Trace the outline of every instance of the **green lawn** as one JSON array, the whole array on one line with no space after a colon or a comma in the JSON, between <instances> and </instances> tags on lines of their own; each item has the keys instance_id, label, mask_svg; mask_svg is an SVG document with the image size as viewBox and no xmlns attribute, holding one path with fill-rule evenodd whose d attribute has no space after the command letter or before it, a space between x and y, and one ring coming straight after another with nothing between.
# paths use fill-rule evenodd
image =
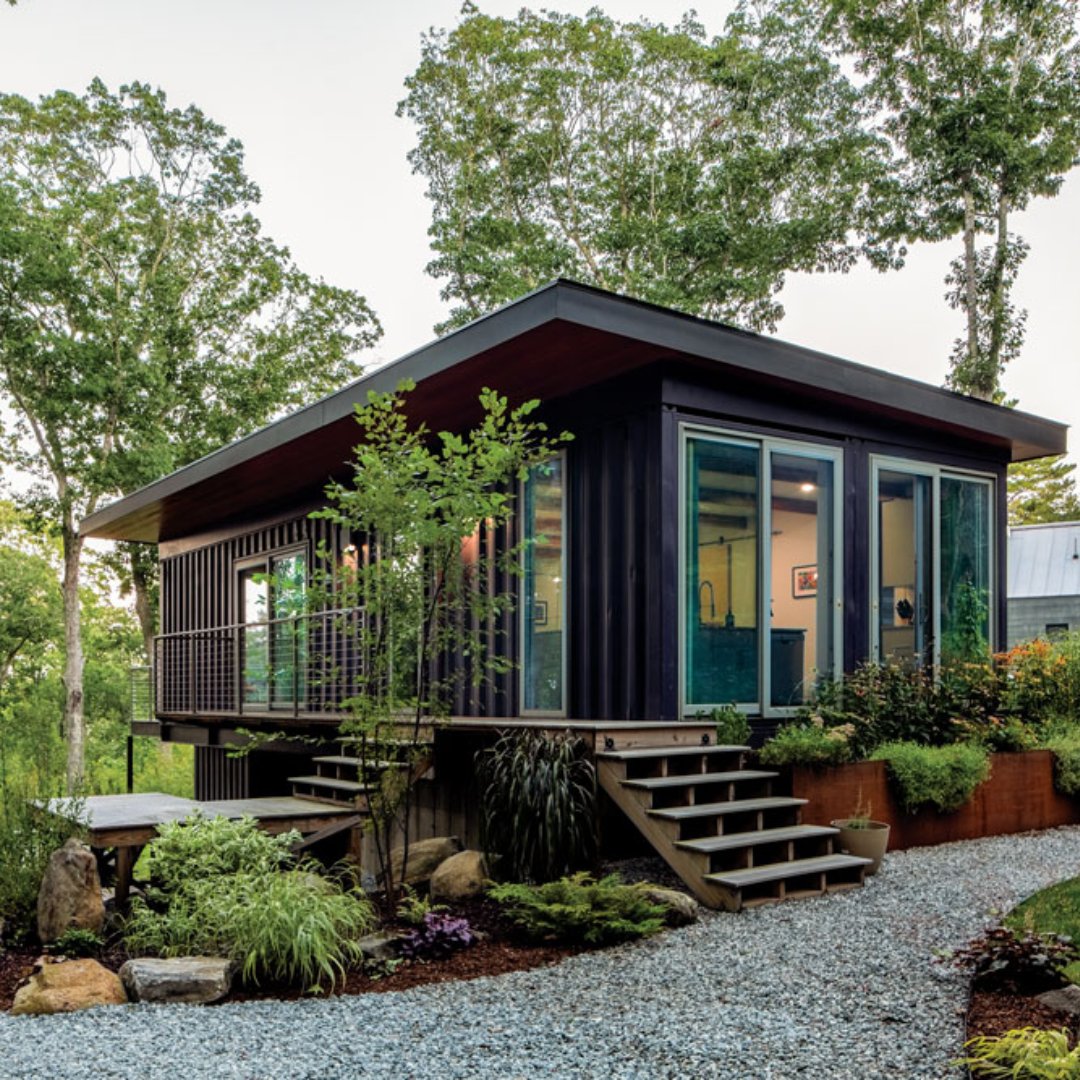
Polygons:
<instances>
[{"instance_id":1,"label":"green lawn","mask_svg":"<svg viewBox=\"0 0 1080 1080\"><path fill-rule=\"evenodd\" d=\"M1005 920L1006 925L1017 930L1030 930L1040 933L1054 933L1068 936L1080 943L1080 878L1073 878L1038 892L1018 906ZM1080 962L1069 965L1063 972L1072 982L1080 984Z\"/></svg>"}]
</instances>

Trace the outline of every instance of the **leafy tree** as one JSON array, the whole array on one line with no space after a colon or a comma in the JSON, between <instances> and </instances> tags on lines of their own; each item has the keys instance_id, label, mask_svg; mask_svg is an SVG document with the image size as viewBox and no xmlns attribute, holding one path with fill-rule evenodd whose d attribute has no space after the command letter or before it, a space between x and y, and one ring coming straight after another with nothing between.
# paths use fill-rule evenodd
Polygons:
<instances>
[{"instance_id":1,"label":"leafy tree","mask_svg":"<svg viewBox=\"0 0 1080 1080\"><path fill-rule=\"evenodd\" d=\"M393 880L389 851L394 838L403 833L407 861L412 788L411 768L421 747L424 725L449 718L454 692L467 678L474 686L510 666L494 629L513 606L514 593L492 584L520 574L520 545L503 545L514 507L516 487L531 467L548 459L568 436L549 437L543 424L531 418L539 403L533 400L511 410L505 398L486 388L479 397L483 412L480 422L465 434L431 432L408 421L406 395L414 386L405 382L395 394L369 394L368 405L356 409L363 438L355 450L352 485L333 484L328 490L329 507L315 514L366 538L368 551L348 573L331 572L325 583L336 609L363 608L364 618L352 632L361 661L343 730L359 747L362 775L404 740L409 751L406 769L384 770L379 788L368 793L369 819L391 914L400 882Z\"/></svg>"},{"instance_id":2,"label":"leafy tree","mask_svg":"<svg viewBox=\"0 0 1080 1080\"><path fill-rule=\"evenodd\" d=\"M62 539L65 632L64 723L69 752L68 784L76 787L83 772L85 734L79 584L83 543L77 523L113 495L128 492L254 427L276 412L336 386L359 371L355 354L378 337L379 325L362 297L305 276L282 248L263 236L252 212L260 193L244 172L242 147L196 108L170 109L163 94L137 82L114 93L96 80L82 97L60 91L33 103L15 95L0 96L0 394L14 409L15 420L1 433L3 460L38 478L27 502ZM142 586L137 565L132 580Z\"/></svg>"},{"instance_id":3,"label":"leafy tree","mask_svg":"<svg viewBox=\"0 0 1080 1080\"><path fill-rule=\"evenodd\" d=\"M431 276L446 280L442 296L457 303L446 326L461 324L561 274L658 303L755 327L774 327L783 312L776 298L787 270L846 270L863 251L881 268L894 262L889 246L851 238L871 234L875 203L888 188L880 140L864 131L861 97L823 50L814 16L799 0L784 0L763 16L747 2L729 19L725 36L709 41L702 26L689 16L673 29L645 21L620 25L594 8L585 18L525 10L515 19L492 18L466 3L457 27L425 36L421 63L410 79L398 112L416 122L419 142L409 156L414 169L426 178L433 207Z\"/></svg>"},{"instance_id":4,"label":"leafy tree","mask_svg":"<svg viewBox=\"0 0 1080 1080\"><path fill-rule=\"evenodd\" d=\"M868 97L882 109L884 131L895 150L900 193L883 225L886 233L912 241L962 237L962 254L953 262L947 280L947 301L965 316L966 332L956 343L951 358L950 386L992 400L1004 365L1020 353L1026 313L1016 308L1010 294L1028 245L1010 230L1011 214L1025 208L1033 197L1056 195L1080 148L1080 62L1075 5L1067 0L814 0L831 25L841 47L851 53L867 82Z\"/></svg>"},{"instance_id":5,"label":"leafy tree","mask_svg":"<svg viewBox=\"0 0 1080 1080\"><path fill-rule=\"evenodd\" d=\"M1010 465L1008 480L1008 507L1010 523L1014 525L1036 524L1063 521L1080 521L1080 497L1077 493L1075 476L1076 462L1069 462L1063 455Z\"/></svg>"}]
</instances>

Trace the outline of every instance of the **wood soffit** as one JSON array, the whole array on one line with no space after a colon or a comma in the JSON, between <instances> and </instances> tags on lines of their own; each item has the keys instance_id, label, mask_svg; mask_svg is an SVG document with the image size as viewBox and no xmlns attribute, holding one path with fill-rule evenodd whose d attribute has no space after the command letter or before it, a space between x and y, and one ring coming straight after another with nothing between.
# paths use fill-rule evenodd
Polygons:
<instances>
[{"instance_id":1,"label":"wood soffit","mask_svg":"<svg viewBox=\"0 0 1080 1080\"><path fill-rule=\"evenodd\" d=\"M483 386L492 386L515 402L536 397L548 403L660 360L675 360L692 365L715 387L737 381L791 393L803 401L820 402L827 414L837 408L948 434L986 447L993 456L1021 460L1066 450L1066 425L986 403L774 339L741 331L569 282L557 281L382 368L307 408L298 411L98 511L81 523L83 535L151 542L166 541L263 518L317 497L330 479L345 477L358 430L352 415L369 391L390 391L405 377L418 383L411 397L411 416L435 430L465 428L480 413L476 397Z\"/></svg>"}]
</instances>

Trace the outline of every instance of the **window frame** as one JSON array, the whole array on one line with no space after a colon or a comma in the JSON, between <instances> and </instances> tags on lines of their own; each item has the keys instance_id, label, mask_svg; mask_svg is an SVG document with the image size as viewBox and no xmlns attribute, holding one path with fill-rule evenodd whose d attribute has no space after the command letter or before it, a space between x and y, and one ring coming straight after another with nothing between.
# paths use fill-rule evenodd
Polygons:
<instances>
[{"instance_id":1,"label":"window frame","mask_svg":"<svg viewBox=\"0 0 1080 1080\"><path fill-rule=\"evenodd\" d=\"M695 703L687 702L688 664L687 630L688 444L693 439L757 448L759 455L759 534L757 543L758 575L758 626L763 629L758 642L758 702L736 704L738 711L752 717L781 718L796 715L800 706L771 706L771 632L773 628L770 606L772 583L771 549L772 533L772 453L830 462L833 467L832 529L833 533L832 614L832 668L831 677L838 678L843 671L844 599L844 448L840 443L792 439L768 433L686 421L679 422L678 515L678 716L698 717L731 702ZM766 536L770 547L766 552Z\"/></svg>"},{"instance_id":2,"label":"window frame","mask_svg":"<svg viewBox=\"0 0 1080 1080\"><path fill-rule=\"evenodd\" d=\"M933 644L930 665L935 669L941 665L941 533L942 525L941 502L941 479L958 479L982 484L988 489L990 534L988 547L989 561L987 606L989 629L989 647L991 654L998 649L999 632L997 615L999 542L997 526L998 476L994 473L883 454L871 454L869 475L870 575L869 614L869 658L874 664L883 662L880 645L880 515L877 509L880 472L893 472L929 478L931 482L932 545L931 560L932 612L931 631Z\"/></svg>"},{"instance_id":3,"label":"window frame","mask_svg":"<svg viewBox=\"0 0 1080 1080\"><path fill-rule=\"evenodd\" d=\"M527 625L528 545L527 526L525 516L527 476L519 481L517 495L521 513L517 516L520 522L519 537L521 545L518 597L518 713L523 717L566 719L568 715L569 685L569 641L570 629L568 620L569 568L569 476L567 451L563 448L539 465L556 461L560 463L562 482L560 505L561 531L561 545L560 564L562 581L559 609L561 627L560 658L561 708L557 710L526 708L526 655Z\"/></svg>"}]
</instances>

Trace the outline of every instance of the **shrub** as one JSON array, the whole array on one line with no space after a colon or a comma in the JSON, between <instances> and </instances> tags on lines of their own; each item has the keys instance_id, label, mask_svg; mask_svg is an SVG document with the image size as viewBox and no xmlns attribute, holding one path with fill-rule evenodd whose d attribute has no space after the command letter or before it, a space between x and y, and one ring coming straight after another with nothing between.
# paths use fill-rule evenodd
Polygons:
<instances>
[{"instance_id":1,"label":"shrub","mask_svg":"<svg viewBox=\"0 0 1080 1080\"><path fill-rule=\"evenodd\" d=\"M800 765L815 766L836 765L852 759L849 744L850 727L826 728L818 717L807 721L791 723L781 727L773 737L764 744L760 753L761 763L769 765Z\"/></svg>"},{"instance_id":2,"label":"shrub","mask_svg":"<svg viewBox=\"0 0 1080 1080\"><path fill-rule=\"evenodd\" d=\"M312 986L335 981L361 954L355 939L372 929L376 920L370 902L357 892L344 889L316 873L312 864L289 871L229 874L216 878L195 877L175 890L164 912L156 911L140 898L135 898L123 933L131 955L175 956L204 954L228 956L240 962L243 981L257 983L263 979Z\"/></svg>"},{"instance_id":3,"label":"shrub","mask_svg":"<svg viewBox=\"0 0 1080 1080\"><path fill-rule=\"evenodd\" d=\"M503 907L507 916L532 939L585 944L598 946L637 938L659 932L665 925L666 908L648 900L640 887L623 884L616 873L597 880L583 872L542 885L504 884L489 889L489 895Z\"/></svg>"},{"instance_id":4,"label":"shrub","mask_svg":"<svg viewBox=\"0 0 1080 1080\"><path fill-rule=\"evenodd\" d=\"M401 949L403 956L408 959L442 959L457 950L474 944L476 938L467 919L445 913L429 912L424 916L422 926L412 931L403 939Z\"/></svg>"},{"instance_id":5,"label":"shrub","mask_svg":"<svg viewBox=\"0 0 1080 1080\"><path fill-rule=\"evenodd\" d=\"M908 813L915 813L924 806L931 805L944 812L956 810L970 799L974 791L989 775L989 756L983 747L972 744L961 744L939 747L922 746L908 742L896 742L881 746L871 757L875 760L884 760L903 809Z\"/></svg>"},{"instance_id":6,"label":"shrub","mask_svg":"<svg viewBox=\"0 0 1080 1080\"><path fill-rule=\"evenodd\" d=\"M1060 793L1072 797L1080 796L1080 731L1072 731L1061 729L1051 734L1043 741L1043 745L1054 754L1054 786Z\"/></svg>"},{"instance_id":7,"label":"shrub","mask_svg":"<svg viewBox=\"0 0 1080 1080\"><path fill-rule=\"evenodd\" d=\"M409 925L417 927L424 926L427 915L448 911L446 905L433 903L428 896L419 895L412 886L405 884L402 889L396 910L396 914L399 919Z\"/></svg>"},{"instance_id":8,"label":"shrub","mask_svg":"<svg viewBox=\"0 0 1080 1080\"><path fill-rule=\"evenodd\" d=\"M93 957L99 955L104 946L105 942L98 934L91 930L78 928L69 928L52 944L52 951L68 958L76 958Z\"/></svg>"},{"instance_id":9,"label":"shrub","mask_svg":"<svg viewBox=\"0 0 1080 1080\"><path fill-rule=\"evenodd\" d=\"M232 820L220 816L211 818L196 813L184 821L166 823L160 826L158 835L147 847L147 866L152 886L168 897L191 880L214 879L233 874L261 875L286 867L292 860L291 846L301 838L295 831L272 836L261 830L253 816Z\"/></svg>"},{"instance_id":10,"label":"shrub","mask_svg":"<svg viewBox=\"0 0 1080 1080\"><path fill-rule=\"evenodd\" d=\"M955 965L968 971L980 988L993 991L1006 991L1016 994L1035 994L1064 985L1067 980L1062 973L1064 968L1080 960L1080 950L1069 937L1050 933L1036 933L1030 930L1021 931L1005 926L992 929L951 955Z\"/></svg>"},{"instance_id":11,"label":"shrub","mask_svg":"<svg viewBox=\"0 0 1080 1080\"><path fill-rule=\"evenodd\" d=\"M751 736L749 720L746 715L738 710L734 704L724 706L713 709L710 718L716 723L716 740L718 745L739 746L747 745Z\"/></svg>"},{"instance_id":12,"label":"shrub","mask_svg":"<svg viewBox=\"0 0 1080 1080\"><path fill-rule=\"evenodd\" d=\"M591 861L594 849L595 772L583 740L569 733L557 735L524 730L502 734L494 746L476 755L481 799L481 837L484 850L499 857L499 869L506 877L526 881L546 881Z\"/></svg>"},{"instance_id":13,"label":"shrub","mask_svg":"<svg viewBox=\"0 0 1080 1080\"><path fill-rule=\"evenodd\" d=\"M13 939L24 939L34 933L38 892L50 857L67 839L80 833L82 827L76 822L81 814L78 799L72 806L73 821L43 812L33 807L31 794L13 787L0 788L0 916L5 921L5 933Z\"/></svg>"},{"instance_id":14,"label":"shrub","mask_svg":"<svg viewBox=\"0 0 1080 1080\"><path fill-rule=\"evenodd\" d=\"M1008 1031L1000 1036L982 1036L969 1040L965 1045L969 1057L957 1060L954 1064L967 1066L972 1076L1011 1078L1015 1080L1063 1080L1080 1076L1080 1046L1070 1049L1068 1029L1050 1031L1027 1027Z\"/></svg>"},{"instance_id":15,"label":"shrub","mask_svg":"<svg viewBox=\"0 0 1080 1080\"><path fill-rule=\"evenodd\" d=\"M998 663L1004 677L1003 706L1008 712L1032 723L1044 722L1059 716L1074 716L1078 702L1075 690L1080 663L1080 646L1075 639L1056 642L1037 639L1016 646L998 657Z\"/></svg>"}]
</instances>

